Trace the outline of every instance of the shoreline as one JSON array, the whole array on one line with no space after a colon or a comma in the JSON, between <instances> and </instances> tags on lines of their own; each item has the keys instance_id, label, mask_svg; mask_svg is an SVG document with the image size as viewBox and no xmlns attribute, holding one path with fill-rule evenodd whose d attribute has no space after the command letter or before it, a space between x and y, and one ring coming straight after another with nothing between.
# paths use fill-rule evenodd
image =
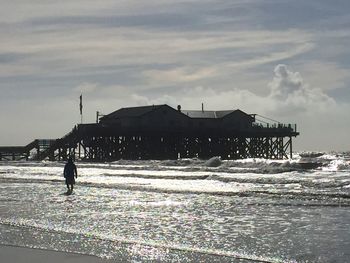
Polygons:
<instances>
[{"instance_id":1,"label":"shoreline","mask_svg":"<svg viewBox=\"0 0 350 263\"><path fill-rule=\"evenodd\" d=\"M38 248L33 248L0 244L0 258L2 262L31 263L44 263L48 262L55 263L74 263L72 262L81 263L100 263L123 262L122 261L103 259L96 256L81 254L77 253L49 250Z\"/></svg>"}]
</instances>

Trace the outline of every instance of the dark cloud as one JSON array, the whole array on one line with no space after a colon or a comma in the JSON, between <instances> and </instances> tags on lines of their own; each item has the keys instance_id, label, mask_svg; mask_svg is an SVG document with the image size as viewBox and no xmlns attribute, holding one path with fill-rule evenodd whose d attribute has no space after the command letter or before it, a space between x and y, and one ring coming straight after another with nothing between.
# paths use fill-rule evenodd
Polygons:
<instances>
[{"instance_id":1,"label":"dark cloud","mask_svg":"<svg viewBox=\"0 0 350 263\"><path fill-rule=\"evenodd\" d=\"M30 56L31 56L31 54L23 53L13 52L9 52L7 53L0 53L0 64L4 64L8 63L17 62Z\"/></svg>"},{"instance_id":2,"label":"dark cloud","mask_svg":"<svg viewBox=\"0 0 350 263\"><path fill-rule=\"evenodd\" d=\"M313 1L298 0L290 1L283 0L281 1L263 1L253 6L257 15L259 15L259 23L266 28L280 30L280 29L295 28L320 28L320 26L329 28L333 28L334 25L332 25L335 21L339 21L339 17L344 16L348 16L350 8L350 2L346 0L334 1L323 0ZM330 19L333 23L327 23ZM346 21L350 22L350 20Z\"/></svg>"}]
</instances>

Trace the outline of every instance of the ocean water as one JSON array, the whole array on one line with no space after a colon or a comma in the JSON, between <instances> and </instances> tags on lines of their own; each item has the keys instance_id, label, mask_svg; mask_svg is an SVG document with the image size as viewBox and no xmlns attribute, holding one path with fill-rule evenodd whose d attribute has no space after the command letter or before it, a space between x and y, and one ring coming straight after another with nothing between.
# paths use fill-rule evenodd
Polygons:
<instances>
[{"instance_id":1,"label":"ocean water","mask_svg":"<svg viewBox=\"0 0 350 263\"><path fill-rule=\"evenodd\" d=\"M77 162L79 177L73 194L67 196L62 174L64 162L0 162L0 244L21 246L87 254L109 259L130 262L350 262L350 153L304 153L294 155L293 159L280 161L276 160L252 159L225 161L214 158L207 161L191 159L160 161L120 161L104 164Z\"/></svg>"}]
</instances>

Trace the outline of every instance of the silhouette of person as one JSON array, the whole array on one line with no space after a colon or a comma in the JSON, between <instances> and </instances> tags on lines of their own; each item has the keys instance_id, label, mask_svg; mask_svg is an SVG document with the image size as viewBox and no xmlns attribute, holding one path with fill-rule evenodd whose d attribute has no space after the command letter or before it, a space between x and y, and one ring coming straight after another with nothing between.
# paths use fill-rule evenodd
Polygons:
<instances>
[{"instance_id":1,"label":"silhouette of person","mask_svg":"<svg viewBox=\"0 0 350 263\"><path fill-rule=\"evenodd\" d=\"M64 176L67 187L67 194L71 194L73 191L74 186L75 182L75 178L77 178L78 177L76 165L73 162L73 161L72 157L69 157L68 161L65 166L64 169Z\"/></svg>"}]
</instances>

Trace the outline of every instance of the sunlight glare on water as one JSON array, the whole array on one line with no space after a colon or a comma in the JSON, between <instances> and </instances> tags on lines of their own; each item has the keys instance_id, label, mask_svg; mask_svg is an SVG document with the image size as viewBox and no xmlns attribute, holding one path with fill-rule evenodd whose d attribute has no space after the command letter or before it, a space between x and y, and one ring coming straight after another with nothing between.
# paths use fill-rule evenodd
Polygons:
<instances>
[{"instance_id":1,"label":"sunlight glare on water","mask_svg":"<svg viewBox=\"0 0 350 263\"><path fill-rule=\"evenodd\" d=\"M61 163L0 165L0 210L1 242L17 245L44 247L51 246L50 249L71 250L113 259L118 256L117 248L124 248L123 255L138 262L147 261L182 262L201 257L202 262L231 262L235 260L259 260L265 262L328 262L331 258L335 262L343 262L349 259L350 236L349 189L350 182L349 170L333 171L319 169L307 171L298 168L270 173L279 165L271 161L265 174L252 172L252 162L240 163L226 163L220 168L201 167L198 163L184 167L182 163L174 168L159 161L158 166L142 164L142 170L137 163L126 168L125 162L119 168L117 163L110 165L78 164L79 178L73 195L66 196ZM236 164L241 170L231 170Z\"/></svg>"}]
</instances>

